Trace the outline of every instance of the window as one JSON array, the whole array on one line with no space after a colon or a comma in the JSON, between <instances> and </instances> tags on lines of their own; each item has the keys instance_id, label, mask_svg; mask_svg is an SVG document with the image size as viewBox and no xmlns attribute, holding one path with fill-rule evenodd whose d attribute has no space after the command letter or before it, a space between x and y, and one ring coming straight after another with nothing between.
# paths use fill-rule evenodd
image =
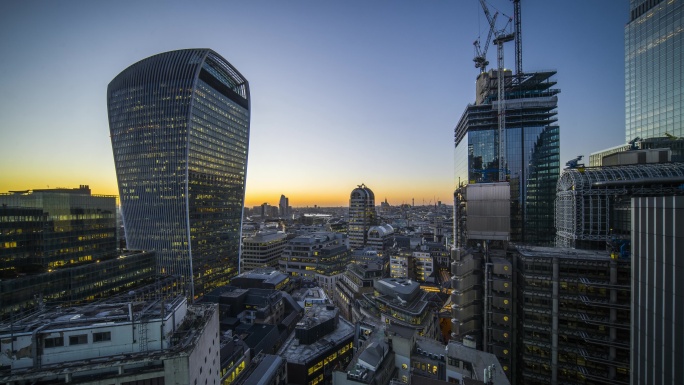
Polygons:
<instances>
[{"instance_id":1,"label":"window","mask_svg":"<svg viewBox=\"0 0 684 385\"><path fill-rule=\"evenodd\" d=\"M87 334L82 334L84 335L73 335L69 337L69 345L87 344L88 343L88 339Z\"/></svg>"},{"instance_id":2,"label":"window","mask_svg":"<svg viewBox=\"0 0 684 385\"><path fill-rule=\"evenodd\" d=\"M44 344L45 348L52 348L57 347L64 346L64 341L63 337L59 337L47 338L44 340Z\"/></svg>"},{"instance_id":3,"label":"window","mask_svg":"<svg viewBox=\"0 0 684 385\"><path fill-rule=\"evenodd\" d=\"M98 333L93 333L93 342L100 342L111 341L111 332L102 332Z\"/></svg>"}]
</instances>

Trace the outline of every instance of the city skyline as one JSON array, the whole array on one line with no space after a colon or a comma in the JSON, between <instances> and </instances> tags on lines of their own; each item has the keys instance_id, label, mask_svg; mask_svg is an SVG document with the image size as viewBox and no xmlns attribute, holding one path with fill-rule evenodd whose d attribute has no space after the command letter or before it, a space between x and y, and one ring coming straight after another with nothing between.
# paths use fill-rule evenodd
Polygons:
<instances>
[{"instance_id":1,"label":"city skyline","mask_svg":"<svg viewBox=\"0 0 684 385\"><path fill-rule=\"evenodd\" d=\"M2 62L0 120L4 139L0 145L0 191L89 184L95 194L118 194L106 118L106 84L124 67L143 58L174 49L207 47L227 57L250 81L252 89L252 121L245 205L276 204L281 193L289 197L291 206L348 206L349 190L365 182L382 202L423 204L450 203L455 183L453 176L453 130L466 104L475 102L474 85L478 71L473 65L473 40L487 37L487 24L477 0L454 3L438 2L429 3L351 2L327 4L260 2L253 4L224 4L212 1L199 8L184 3L94 3L4 2L1 6L0 43L7 58ZM623 143L624 135L624 26L628 20L628 2L549 3L538 0L522 0L523 70L553 69L558 71L561 166L572 158ZM493 9L512 16L512 2L505 0L489 1ZM513 67L513 44L506 46L506 67ZM497 53L491 46L487 56L492 64ZM136 4L136 13L126 11ZM197 23L181 22L202 19Z\"/></svg>"}]
</instances>

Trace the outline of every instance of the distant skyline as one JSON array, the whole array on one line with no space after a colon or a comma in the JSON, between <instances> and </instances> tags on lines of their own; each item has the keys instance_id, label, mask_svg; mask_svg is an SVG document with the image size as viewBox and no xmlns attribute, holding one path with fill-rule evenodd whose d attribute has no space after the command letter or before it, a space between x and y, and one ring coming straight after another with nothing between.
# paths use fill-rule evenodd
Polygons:
<instances>
[{"instance_id":1,"label":"distant skyline","mask_svg":"<svg viewBox=\"0 0 684 385\"><path fill-rule=\"evenodd\" d=\"M0 192L38 188L90 186L94 194L118 195L107 117L106 94L107 84L129 65L157 53L184 48L210 47L228 60L250 81L252 108L246 206L277 205L281 194L288 196L291 206L347 206L352 189L363 183L374 191L377 202L429 204L438 200L450 204L454 187L453 129L468 103L474 103L476 69L473 65L473 40L487 38L487 23L477 0L408 2L378 1L319 2L296 0L287 2L259 1L248 2L119 1L115 2L66 1L5 1L0 4L0 71ZM559 89L558 115L561 134L561 167L577 155L590 153L623 143L625 126L624 73L624 27L628 19L628 0L558 2L522 0L523 70L556 69ZM513 15L511 0L491 0L492 11ZM514 68L514 44L506 45L506 67ZM488 56L492 68L496 60L496 48L490 45Z\"/></svg>"}]
</instances>

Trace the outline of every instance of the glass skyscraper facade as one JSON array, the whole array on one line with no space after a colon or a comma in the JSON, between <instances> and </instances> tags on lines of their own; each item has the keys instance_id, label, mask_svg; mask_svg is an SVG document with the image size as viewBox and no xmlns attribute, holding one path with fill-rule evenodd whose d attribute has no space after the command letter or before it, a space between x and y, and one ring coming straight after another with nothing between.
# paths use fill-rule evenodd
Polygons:
<instances>
[{"instance_id":1,"label":"glass skyscraper facade","mask_svg":"<svg viewBox=\"0 0 684 385\"><path fill-rule=\"evenodd\" d=\"M120 292L126 292L144 283L152 283L155 270L154 254L145 252L119 254L117 246L116 196L92 195L88 186L83 185L78 188L70 189L65 188L16 191L0 195L0 319L18 317L24 312L29 312L44 304L51 305L58 303L64 306L105 297Z\"/></svg>"},{"instance_id":2,"label":"glass skyscraper facade","mask_svg":"<svg viewBox=\"0 0 684 385\"><path fill-rule=\"evenodd\" d=\"M555 72L526 73L518 81L508 71L504 73L508 79L505 93L506 175L511 187L511 242L551 246L554 240L554 206L556 183L559 175L560 135L556 121L557 95L560 91L553 87L557 84L551 79ZM478 95L476 104L467 106L455 129L455 182L459 185L496 182L499 178L499 138L497 113L496 70L491 70L478 76Z\"/></svg>"},{"instance_id":3,"label":"glass skyscraper facade","mask_svg":"<svg viewBox=\"0 0 684 385\"><path fill-rule=\"evenodd\" d=\"M626 142L638 137L642 138L663 137L666 133L678 137L684 137L683 121L684 101L682 97L684 58L684 3L680 1L656 0L630 0L630 20L625 29L625 80L626 112Z\"/></svg>"},{"instance_id":4,"label":"glass skyscraper facade","mask_svg":"<svg viewBox=\"0 0 684 385\"><path fill-rule=\"evenodd\" d=\"M109 122L127 245L129 249L152 250L156 251L160 274L182 276L188 285L188 296L198 297L228 282L238 271L238 265L249 140L250 102L248 82L233 66L215 52L208 49L188 49L158 54L131 65L112 80L107 91Z\"/></svg>"}]
</instances>

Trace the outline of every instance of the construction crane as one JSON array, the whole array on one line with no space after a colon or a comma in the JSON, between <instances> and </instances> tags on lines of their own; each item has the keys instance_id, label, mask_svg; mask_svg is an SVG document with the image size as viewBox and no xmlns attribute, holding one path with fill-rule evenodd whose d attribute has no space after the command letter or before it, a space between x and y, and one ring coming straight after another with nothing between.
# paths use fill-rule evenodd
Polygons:
<instances>
[{"instance_id":1,"label":"construction crane","mask_svg":"<svg viewBox=\"0 0 684 385\"><path fill-rule=\"evenodd\" d=\"M475 48L475 56L473 60L475 63L475 67L480 69L481 74L482 73L486 72L486 68L489 63L486 58L486 54L490 43L495 26L496 19L498 15L497 11L492 18L490 14L483 2L483 0L480 0L481 3L485 12L485 15L490 26L484 49L481 49L480 44L480 40L479 38L473 43Z\"/></svg>"},{"instance_id":2,"label":"construction crane","mask_svg":"<svg viewBox=\"0 0 684 385\"><path fill-rule=\"evenodd\" d=\"M499 145L499 181L506 181L506 142L505 119L505 100L504 85L505 81L504 68L504 43L509 42L515 39L515 33L507 32L511 19L508 22L502 29L498 30L484 0L479 0L481 6L490 24L489 36L494 35L493 43L497 46L497 105L498 123Z\"/></svg>"},{"instance_id":3,"label":"construction crane","mask_svg":"<svg viewBox=\"0 0 684 385\"><path fill-rule=\"evenodd\" d=\"M520 80L523 72L522 65L522 42L521 19L521 11L520 0L513 0L514 6L515 46L516 68L516 74Z\"/></svg>"},{"instance_id":4,"label":"construction crane","mask_svg":"<svg viewBox=\"0 0 684 385\"><path fill-rule=\"evenodd\" d=\"M497 102L498 126L499 136L499 181L506 181L506 141L505 118L505 100L504 85L505 81L504 66L504 52L503 43L512 41L514 38L514 33L507 34L503 32L495 36L494 44L497 44L497 63L498 67L497 72L497 89L498 93Z\"/></svg>"}]
</instances>

